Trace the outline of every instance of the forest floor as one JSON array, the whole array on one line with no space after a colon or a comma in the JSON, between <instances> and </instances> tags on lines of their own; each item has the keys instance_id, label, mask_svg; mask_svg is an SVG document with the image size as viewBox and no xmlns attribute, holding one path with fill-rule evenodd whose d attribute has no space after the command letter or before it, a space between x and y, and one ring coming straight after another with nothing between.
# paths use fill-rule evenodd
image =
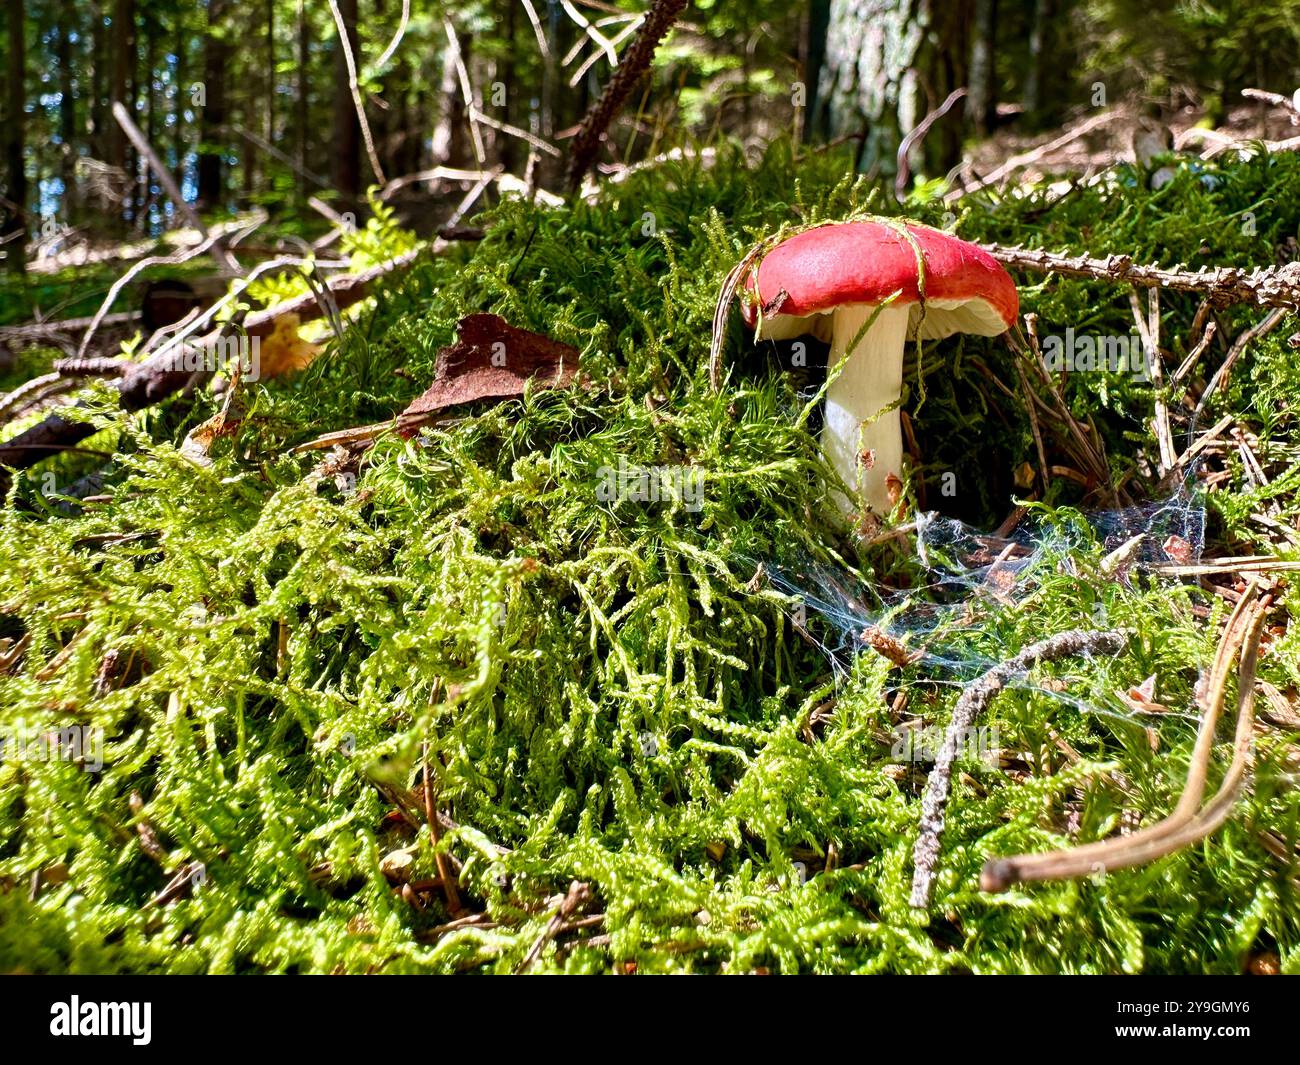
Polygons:
<instances>
[{"instance_id":1,"label":"forest floor","mask_svg":"<svg viewBox=\"0 0 1300 1065\"><path fill-rule=\"evenodd\" d=\"M1046 373L1027 333L929 343L906 366L911 473L891 529L852 530L839 514L816 436L817 373L791 370L788 349L753 346L732 307L716 389L708 365L718 287L748 247L783 226L866 213L907 215L979 242L1197 266L1268 267L1291 259L1300 225L1300 155L1173 156L946 202L931 188L906 200L847 174L846 151L801 152L779 142L758 162L724 150L711 166L672 160L561 208L506 201L472 219L485 236L432 250L345 311L346 329L297 375L191 392L130 415L102 382L52 400L96 430L74 450L12 475L0 524L0 724L25 753L0 765L0 970L155 972L848 972L1300 972L1300 650L1287 571L1300 563L1297 320L1248 302L1204 308L1195 291L1148 296L1107 279L1017 272L1023 311L1036 315L1036 334L1126 338L1154 329L1164 380L1091 367ZM1221 826L1143 865L986 893L979 884L985 859L1122 838L1171 814L1198 759L1197 724L1220 646L1243 646L1241 667L1220 670L1224 724L1212 735L1205 795L1233 781L1235 722L1250 745L1250 772ZM445 412L406 439L393 419L426 389L464 317L487 311L581 352L581 377L504 402ZM972 680L1047 636L1072 630L1115 632L1120 643L1022 671L990 704L957 762L930 904L912 907L913 854L930 763L917 739L940 733ZM357 270L408 251L413 241L384 215L342 245ZM79 760L37 756L35 739L72 726L85 731ZM300 275L262 279L248 296L272 304L306 292ZM1257 671L1237 620L1260 602ZM49 414L49 403L9 416L5 440ZM602 492L615 473L654 492Z\"/></svg>"}]
</instances>

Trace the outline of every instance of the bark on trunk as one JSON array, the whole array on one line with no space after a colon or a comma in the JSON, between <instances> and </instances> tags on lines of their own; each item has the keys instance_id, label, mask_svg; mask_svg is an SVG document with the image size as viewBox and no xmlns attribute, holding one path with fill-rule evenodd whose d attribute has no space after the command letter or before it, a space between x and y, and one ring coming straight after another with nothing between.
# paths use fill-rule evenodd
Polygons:
<instances>
[{"instance_id":1,"label":"bark on trunk","mask_svg":"<svg viewBox=\"0 0 1300 1065\"><path fill-rule=\"evenodd\" d=\"M309 165L309 95L310 89L309 74L311 33L309 21L304 0L298 0L297 27L297 95L295 103L295 120L297 128L299 173L297 183L299 200L304 202L310 194L307 184L309 179L304 175L312 169Z\"/></svg>"},{"instance_id":2,"label":"bark on trunk","mask_svg":"<svg viewBox=\"0 0 1300 1065\"><path fill-rule=\"evenodd\" d=\"M975 0L974 24L969 73L969 91L966 102L968 120L976 132L982 135L987 134L994 124L998 96L995 65L998 5L996 0Z\"/></svg>"},{"instance_id":3,"label":"bark on trunk","mask_svg":"<svg viewBox=\"0 0 1300 1065\"><path fill-rule=\"evenodd\" d=\"M863 132L861 169L878 168L883 174L896 171L896 153L904 136L955 89L966 85L972 0L831 0L824 62L819 85L815 122L818 132L827 137ZM929 175L943 172L959 159L965 116L956 108L935 124L912 155L911 170Z\"/></svg>"},{"instance_id":4,"label":"bark on trunk","mask_svg":"<svg viewBox=\"0 0 1300 1065\"><path fill-rule=\"evenodd\" d=\"M8 0L7 26L8 40L5 139L6 195L7 202L2 205L4 222L2 227L9 269L15 273L24 273L26 268L25 232L26 228L27 185L24 154L25 140L25 0Z\"/></svg>"},{"instance_id":5,"label":"bark on trunk","mask_svg":"<svg viewBox=\"0 0 1300 1065\"><path fill-rule=\"evenodd\" d=\"M198 184L196 206L199 210L209 210L219 206L223 199L224 167L220 144L224 143L224 132L218 132L226 120L226 82L228 75L229 45L224 35L227 0L209 0L208 15L208 31L205 39L204 58L203 103L200 107L200 141L198 165Z\"/></svg>"},{"instance_id":6,"label":"bark on trunk","mask_svg":"<svg viewBox=\"0 0 1300 1065\"><path fill-rule=\"evenodd\" d=\"M361 186L360 153L360 129L350 88L348 65L342 41L336 38L334 71L333 182L342 193L355 197L359 194ZM357 0L339 0L339 9L355 63L359 70L361 61L357 36Z\"/></svg>"}]
</instances>

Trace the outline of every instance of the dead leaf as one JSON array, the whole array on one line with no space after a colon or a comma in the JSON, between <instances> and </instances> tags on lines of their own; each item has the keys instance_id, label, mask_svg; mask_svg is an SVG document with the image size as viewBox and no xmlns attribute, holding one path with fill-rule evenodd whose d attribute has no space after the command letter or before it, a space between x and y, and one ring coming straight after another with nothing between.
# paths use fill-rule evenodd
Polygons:
<instances>
[{"instance_id":1,"label":"dead leaf","mask_svg":"<svg viewBox=\"0 0 1300 1065\"><path fill-rule=\"evenodd\" d=\"M458 340L439 351L434 384L403 411L398 420L398 432L408 438L414 435L419 424L428 417L451 407L482 400L502 400L522 396L527 382L534 378L542 387L564 387L571 382L578 368L579 353L576 348L530 331L513 327L497 315L475 314L463 318L457 326Z\"/></svg>"},{"instance_id":2,"label":"dead leaf","mask_svg":"<svg viewBox=\"0 0 1300 1065\"><path fill-rule=\"evenodd\" d=\"M1170 708L1156 701L1156 678L1154 673L1139 684L1117 694L1121 701L1137 712L1150 713L1168 713Z\"/></svg>"},{"instance_id":3,"label":"dead leaf","mask_svg":"<svg viewBox=\"0 0 1300 1065\"><path fill-rule=\"evenodd\" d=\"M1176 564L1185 565L1193 561L1194 551L1193 546L1185 539L1176 535L1172 535L1167 538L1162 547L1166 555Z\"/></svg>"},{"instance_id":4,"label":"dead leaf","mask_svg":"<svg viewBox=\"0 0 1300 1065\"><path fill-rule=\"evenodd\" d=\"M875 626L869 626L861 634L863 641L880 655L888 660L894 667L903 668L911 664L922 656L920 652L911 651L898 639L888 634Z\"/></svg>"},{"instance_id":5,"label":"dead leaf","mask_svg":"<svg viewBox=\"0 0 1300 1065\"><path fill-rule=\"evenodd\" d=\"M206 469L214 464L209 452L217 439L237 433L243 419L228 417L225 407L223 409L187 433L180 449L181 454L196 465Z\"/></svg>"}]
</instances>

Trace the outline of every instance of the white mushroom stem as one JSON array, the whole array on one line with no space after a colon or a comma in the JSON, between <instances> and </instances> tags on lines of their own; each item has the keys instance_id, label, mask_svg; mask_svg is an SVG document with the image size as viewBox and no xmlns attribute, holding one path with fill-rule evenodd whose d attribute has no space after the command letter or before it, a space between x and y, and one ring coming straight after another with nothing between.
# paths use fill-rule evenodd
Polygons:
<instances>
[{"instance_id":1,"label":"white mushroom stem","mask_svg":"<svg viewBox=\"0 0 1300 1065\"><path fill-rule=\"evenodd\" d=\"M855 498L836 497L847 514L861 510L864 503L882 517L892 509L886 481L891 474L901 478L903 452L899 409L883 410L898 401L901 395L904 351L908 333L909 305L883 306L829 388L826 397L822 446L833 467L855 492ZM828 371L833 371L844 357L848 347L877 309L873 304L851 304L833 310Z\"/></svg>"}]
</instances>

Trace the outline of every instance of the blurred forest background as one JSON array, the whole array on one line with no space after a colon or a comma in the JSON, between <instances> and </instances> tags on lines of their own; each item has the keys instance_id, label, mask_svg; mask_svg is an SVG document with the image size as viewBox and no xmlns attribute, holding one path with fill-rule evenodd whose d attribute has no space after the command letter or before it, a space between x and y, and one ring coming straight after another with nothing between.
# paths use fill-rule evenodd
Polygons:
<instances>
[{"instance_id":1,"label":"blurred forest background","mask_svg":"<svg viewBox=\"0 0 1300 1065\"><path fill-rule=\"evenodd\" d=\"M185 220L112 110L120 102L174 177L186 202L211 218L259 209L287 228L329 225L311 201L364 213L366 189L436 168L504 168L539 188L561 191L569 141L644 18L646 0L246 0L7 0L1 49L6 70L1 245L7 271L50 270L96 258L89 249L171 229ZM815 142L856 137L859 166L914 181L1013 153L1024 139L1121 103L1132 110L1129 132L1149 126L1158 144L1172 126L1219 126L1240 107L1262 116L1267 107L1240 98L1245 86L1290 95L1300 80L1300 0L814 0L806 2L692 0L602 145L598 166L627 165L684 144L703 146L731 137L758 146L784 135ZM432 231L467 186L436 177L388 188L404 224ZM934 121L901 156L899 144L929 114ZM18 300L5 318L23 317Z\"/></svg>"}]
</instances>

